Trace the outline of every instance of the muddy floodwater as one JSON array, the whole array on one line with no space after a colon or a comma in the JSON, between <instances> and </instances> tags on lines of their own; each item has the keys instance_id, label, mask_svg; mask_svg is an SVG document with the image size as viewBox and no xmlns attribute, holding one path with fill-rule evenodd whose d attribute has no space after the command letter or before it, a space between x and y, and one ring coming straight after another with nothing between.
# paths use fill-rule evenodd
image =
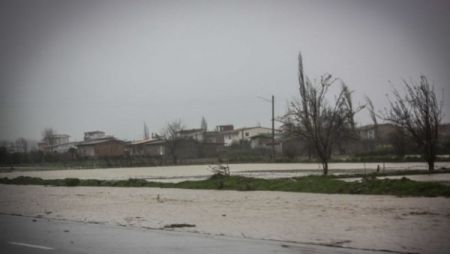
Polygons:
<instances>
[{"instance_id":1,"label":"muddy floodwater","mask_svg":"<svg viewBox=\"0 0 450 254\"><path fill-rule=\"evenodd\" d=\"M187 166L169 166L147 167L121 168L91 169L75 169L53 170L25 171L16 171L0 173L0 177L5 177L12 178L20 176L24 176L39 177L45 179L57 179L68 178L91 179L116 180L123 180L131 178L144 179L150 181L173 182L178 182L188 180L200 180L205 179L213 174L210 168L211 165L189 165ZM251 177L266 178L279 178L294 177L317 174L321 174L321 165L317 163L253 163L251 164L229 164L231 174ZM427 169L427 163L329 163L330 174L370 173L376 171L378 167L380 171L407 170ZM450 162L437 162L435 168L450 168Z\"/></svg>"},{"instance_id":2,"label":"muddy floodwater","mask_svg":"<svg viewBox=\"0 0 450 254\"><path fill-rule=\"evenodd\" d=\"M0 214L6 214L118 226L144 229L165 229L165 225L178 224L187 224L195 226L175 230L215 235L318 244L339 247L370 250L380 250L397 253L448 253L450 246L448 239L450 232L450 199L442 197L399 197L384 195L347 195L258 191L247 192L231 191L111 187L63 187L41 186L7 185L0 184ZM62 170L18 171L0 173L0 177L34 176L49 179L67 178L71 177L83 179L118 179L138 178L154 181L177 182L185 180L198 180L207 178L214 173L205 165L192 165L188 166ZM322 173L319 164L285 164L229 164L231 174L266 178L289 177ZM376 172L378 165L383 171L383 163L332 163L329 172L334 174L370 172ZM385 163L384 171L427 169L426 163ZM450 174L418 175L424 179L428 176L438 181L440 176L448 178ZM437 163L437 168L450 167L450 163ZM412 178L417 176L407 175Z\"/></svg>"},{"instance_id":3,"label":"muddy floodwater","mask_svg":"<svg viewBox=\"0 0 450 254\"><path fill-rule=\"evenodd\" d=\"M148 188L104 187L61 187L0 185L0 213L52 219L73 221L144 229L164 229L165 225L176 224L189 224L194 226L175 230L215 235L318 244L359 249L384 250L388 253L448 253L450 246L448 239L450 232L450 202L448 198L439 197L435 198L400 197L379 195L340 195L259 191L250 192Z\"/></svg>"}]
</instances>

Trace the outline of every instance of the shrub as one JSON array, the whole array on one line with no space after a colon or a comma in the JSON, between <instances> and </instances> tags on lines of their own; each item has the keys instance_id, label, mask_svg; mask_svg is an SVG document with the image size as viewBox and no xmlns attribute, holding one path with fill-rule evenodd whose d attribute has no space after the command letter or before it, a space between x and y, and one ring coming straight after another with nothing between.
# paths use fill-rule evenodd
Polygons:
<instances>
[{"instance_id":1,"label":"shrub","mask_svg":"<svg viewBox=\"0 0 450 254\"><path fill-rule=\"evenodd\" d=\"M80 185L80 180L77 178L65 178L63 183L64 183L65 186L76 186Z\"/></svg>"}]
</instances>

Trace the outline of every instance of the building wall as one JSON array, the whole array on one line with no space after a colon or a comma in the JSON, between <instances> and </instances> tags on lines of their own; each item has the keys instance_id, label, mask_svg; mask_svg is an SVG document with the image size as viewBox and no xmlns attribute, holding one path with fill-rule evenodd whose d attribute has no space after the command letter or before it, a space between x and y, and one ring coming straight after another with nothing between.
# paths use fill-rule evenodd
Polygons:
<instances>
[{"instance_id":1,"label":"building wall","mask_svg":"<svg viewBox=\"0 0 450 254\"><path fill-rule=\"evenodd\" d=\"M149 156L164 156L165 154L165 149L164 144L150 144L144 146L144 155Z\"/></svg>"},{"instance_id":2,"label":"building wall","mask_svg":"<svg viewBox=\"0 0 450 254\"><path fill-rule=\"evenodd\" d=\"M69 136L67 135L53 135L49 137L49 145L59 145L67 143L69 143Z\"/></svg>"},{"instance_id":3,"label":"building wall","mask_svg":"<svg viewBox=\"0 0 450 254\"><path fill-rule=\"evenodd\" d=\"M223 150L223 144L219 143L211 142L212 143L204 142L198 142L194 140L190 139L180 141L176 149L176 156L180 159L191 159L209 157L213 157L218 156L219 152ZM165 143L149 143L147 144L131 145L129 149L131 155L134 156L166 157L170 158L172 155L166 153Z\"/></svg>"},{"instance_id":4,"label":"building wall","mask_svg":"<svg viewBox=\"0 0 450 254\"><path fill-rule=\"evenodd\" d=\"M204 131L202 130L203 131L196 132L192 134L191 133L191 137L195 140L199 142L203 142L204 140Z\"/></svg>"},{"instance_id":5,"label":"building wall","mask_svg":"<svg viewBox=\"0 0 450 254\"><path fill-rule=\"evenodd\" d=\"M52 146L48 147L48 150L52 152L62 153L66 153L67 152L72 148L76 149L76 142L71 142L73 143L66 143Z\"/></svg>"},{"instance_id":6,"label":"building wall","mask_svg":"<svg viewBox=\"0 0 450 254\"><path fill-rule=\"evenodd\" d=\"M123 156L125 153L125 146L124 142L116 140L110 140L100 143L93 144L87 145L82 145L78 146L78 154L83 157L116 157Z\"/></svg>"},{"instance_id":7,"label":"building wall","mask_svg":"<svg viewBox=\"0 0 450 254\"><path fill-rule=\"evenodd\" d=\"M246 129L242 130L243 134L244 140L249 140L253 137L262 134L271 134L272 132L272 130L267 128L257 127L258 128L254 128Z\"/></svg>"},{"instance_id":8,"label":"building wall","mask_svg":"<svg viewBox=\"0 0 450 254\"><path fill-rule=\"evenodd\" d=\"M191 130L193 131L186 130L180 133L180 137L187 139L192 139L199 142L203 142L205 139L205 131L201 129L197 129L199 130Z\"/></svg>"},{"instance_id":9,"label":"building wall","mask_svg":"<svg viewBox=\"0 0 450 254\"><path fill-rule=\"evenodd\" d=\"M239 142L240 138L239 137L239 131L235 131L237 132L228 132L223 134L224 140L224 145L226 146L230 146L234 143L235 143Z\"/></svg>"},{"instance_id":10,"label":"building wall","mask_svg":"<svg viewBox=\"0 0 450 254\"><path fill-rule=\"evenodd\" d=\"M95 150L94 146L79 146L77 152L81 157L95 157Z\"/></svg>"},{"instance_id":11,"label":"building wall","mask_svg":"<svg viewBox=\"0 0 450 254\"><path fill-rule=\"evenodd\" d=\"M204 138L203 142L208 143L218 143L223 144L223 134L222 136L219 132L213 131L209 131L211 132L205 132L204 134Z\"/></svg>"},{"instance_id":12,"label":"building wall","mask_svg":"<svg viewBox=\"0 0 450 254\"><path fill-rule=\"evenodd\" d=\"M125 147L122 141L109 141L108 142L96 144L95 147L95 156L100 157L115 157L122 156L124 155Z\"/></svg>"},{"instance_id":13,"label":"building wall","mask_svg":"<svg viewBox=\"0 0 450 254\"><path fill-rule=\"evenodd\" d=\"M165 144L162 142L149 142L147 143L135 144L131 144L127 146L127 150L131 156L148 156L153 157L160 156L164 156L165 152Z\"/></svg>"},{"instance_id":14,"label":"building wall","mask_svg":"<svg viewBox=\"0 0 450 254\"><path fill-rule=\"evenodd\" d=\"M129 155L134 156L140 156L144 155L144 144L129 144L126 149L129 154Z\"/></svg>"},{"instance_id":15,"label":"building wall","mask_svg":"<svg viewBox=\"0 0 450 254\"><path fill-rule=\"evenodd\" d=\"M238 129L234 131L224 133L224 144L225 146L229 146L233 144L234 143L239 143L242 141L250 141L251 138L258 135L263 134L271 134L271 129L267 128L260 127L257 127L253 128L248 128Z\"/></svg>"}]
</instances>

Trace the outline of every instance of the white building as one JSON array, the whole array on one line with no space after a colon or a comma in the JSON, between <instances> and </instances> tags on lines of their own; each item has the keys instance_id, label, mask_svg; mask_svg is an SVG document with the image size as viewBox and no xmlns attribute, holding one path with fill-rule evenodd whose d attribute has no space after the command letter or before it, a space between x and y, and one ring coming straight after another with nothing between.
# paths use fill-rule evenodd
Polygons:
<instances>
[{"instance_id":1,"label":"white building","mask_svg":"<svg viewBox=\"0 0 450 254\"><path fill-rule=\"evenodd\" d=\"M238 144L244 141L250 142L248 141L250 141L252 137L263 134L269 134L273 133L271 128L259 127L250 127L248 128L241 128L229 131L222 132L222 134L224 138L224 145L226 146L230 146L233 144Z\"/></svg>"},{"instance_id":2,"label":"white building","mask_svg":"<svg viewBox=\"0 0 450 254\"><path fill-rule=\"evenodd\" d=\"M51 135L48 139L50 140L48 141L50 146L53 145L59 145L69 143L69 140L70 136L65 134L53 134L55 135Z\"/></svg>"},{"instance_id":3,"label":"white building","mask_svg":"<svg viewBox=\"0 0 450 254\"><path fill-rule=\"evenodd\" d=\"M49 152L64 153L69 152L71 148L72 149L77 149L77 144L80 142L68 142L70 143L64 143L50 146L49 145L47 149Z\"/></svg>"},{"instance_id":4,"label":"white building","mask_svg":"<svg viewBox=\"0 0 450 254\"><path fill-rule=\"evenodd\" d=\"M38 143L39 148L41 151L50 152L65 152L69 150L70 148L75 146L76 144L69 142L69 140L70 136L65 134L54 134L49 136L44 140L42 142Z\"/></svg>"},{"instance_id":5,"label":"white building","mask_svg":"<svg viewBox=\"0 0 450 254\"><path fill-rule=\"evenodd\" d=\"M88 141L93 140L105 138L105 132L101 131L91 131L89 132L85 132L84 135L84 141Z\"/></svg>"},{"instance_id":6,"label":"white building","mask_svg":"<svg viewBox=\"0 0 450 254\"><path fill-rule=\"evenodd\" d=\"M199 142L203 142L205 138L204 136L205 132L205 130L201 129L189 129L187 130L182 130L178 132L178 135L182 138L195 140Z\"/></svg>"}]
</instances>

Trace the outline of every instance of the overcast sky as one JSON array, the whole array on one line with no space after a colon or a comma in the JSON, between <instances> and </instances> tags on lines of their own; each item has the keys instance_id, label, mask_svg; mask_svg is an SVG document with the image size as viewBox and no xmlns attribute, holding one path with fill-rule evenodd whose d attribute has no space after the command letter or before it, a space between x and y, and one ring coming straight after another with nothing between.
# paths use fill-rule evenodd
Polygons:
<instances>
[{"instance_id":1,"label":"overcast sky","mask_svg":"<svg viewBox=\"0 0 450 254\"><path fill-rule=\"evenodd\" d=\"M327 72L343 79L354 92L354 103L364 103L364 95L370 96L379 110L387 105L386 95L391 89L390 81L400 87L402 78L417 80L420 74L427 75L442 98L450 98L450 1L379 0L375 1L183 1L121 1L1 0L0 8L0 139L14 139L22 136L31 139L39 139L44 128L51 127L59 132L71 135L71 140L81 140L84 131L102 130L119 138L133 140L142 138L144 120L152 132L159 132L170 120L181 119L188 128L198 128L204 115L210 129L219 124L233 124L237 127L261 125L270 127L271 104L257 98L275 95L277 116L285 112L287 101L298 96L297 69L297 54L302 51L306 75L314 79ZM450 99L444 102L445 122L450 120ZM368 114L362 111L357 119L360 124L369 122Z\"/></svg>"}]
</instances>

